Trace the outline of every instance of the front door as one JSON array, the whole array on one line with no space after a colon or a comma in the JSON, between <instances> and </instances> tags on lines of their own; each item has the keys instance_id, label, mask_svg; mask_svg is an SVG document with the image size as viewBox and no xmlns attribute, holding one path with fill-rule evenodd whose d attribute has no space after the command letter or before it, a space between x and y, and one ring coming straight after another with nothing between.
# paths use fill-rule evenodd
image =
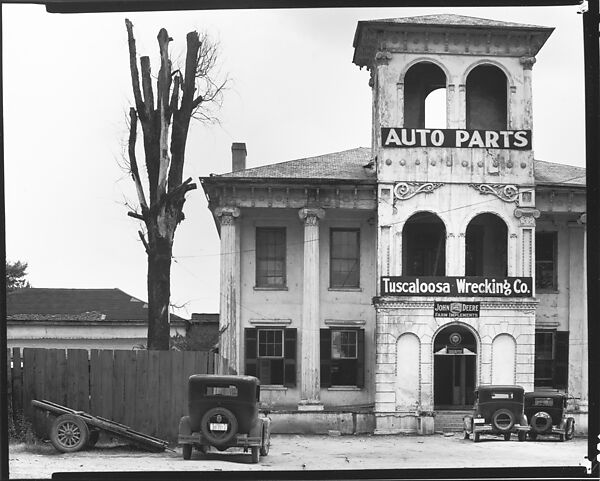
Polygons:
<instances>
[{"instance_id":1,"label":"front door","mask_svg":"<svg viewBox=\"0 0 600 481\"><path fill-rule=\"evenodd\" d=\"M474 399L474 392L476 385L477 346L475 336L469 328L460 324L450 324L439 332L434 340L434 380L434 405L436 409L463 409L467 407L472 407Z\"/></svg>"}]
</instances>

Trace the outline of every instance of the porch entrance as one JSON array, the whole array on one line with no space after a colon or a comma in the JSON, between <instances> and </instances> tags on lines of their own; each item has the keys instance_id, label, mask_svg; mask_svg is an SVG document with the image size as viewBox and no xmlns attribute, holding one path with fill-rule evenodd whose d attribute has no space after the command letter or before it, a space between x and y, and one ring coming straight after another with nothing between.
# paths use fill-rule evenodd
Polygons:
<instances>
[{"instance_id":1,"label":"porch entrance","mask_svg":"<svg viewBox=\"0 0 600 481\"><path fill-rule=\"evenodd\" d=\"M476 386L477 345L475 337L470 329L462 325L452 324L441 330L434 340L434 406L436 410L459 410L472 407L474 399L474 390Z\"/></svg>"}]
</instances>

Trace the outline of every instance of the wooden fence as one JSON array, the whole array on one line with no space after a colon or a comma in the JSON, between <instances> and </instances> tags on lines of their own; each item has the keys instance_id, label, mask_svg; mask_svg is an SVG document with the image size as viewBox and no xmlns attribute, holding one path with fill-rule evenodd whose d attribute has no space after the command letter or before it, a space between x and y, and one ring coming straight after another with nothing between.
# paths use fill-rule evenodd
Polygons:
<instances>
[{"instance_id":1,"label":"wooden fence","mask_svg":"<svg viewBox=\"0 0 600 481\"><path fill-rule=\"evenodd\" d=\"M44 414L31 406L31 399L47 400L121 423L141 432L171 441L176 440L180 417L187 414L187 379L191 374L214 373L214 354L203 351L181 351L114 350L54 349L14 348L9 351L7 394L12 401L14 417L21 411L27 420L31 421L37 434L46 438L48 433L48 420Z\"/></svg>"}]
</instances>

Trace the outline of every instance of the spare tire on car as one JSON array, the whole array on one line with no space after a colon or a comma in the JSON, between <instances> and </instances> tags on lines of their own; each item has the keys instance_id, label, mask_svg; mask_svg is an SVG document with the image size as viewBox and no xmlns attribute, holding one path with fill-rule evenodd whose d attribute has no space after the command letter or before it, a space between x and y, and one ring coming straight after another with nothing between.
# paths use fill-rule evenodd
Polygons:
<instances>
[{"instance_id":1,"label":"spare tire on car","mask_svg":"<svg viewBox=\"0 0 600 481\"><path fill-rule=\"evenodd\" d=\"M504 408L496 410L492 416L492 424L494 428L501 432L505 432L510 431L513 427L515 423L515 417L513 413L509 409Z\"/></svg>"},{"instance_id":2,"label":"spare tire on car","mask_svg":"<svg viewBox=\"0 0 600 481\"><path fill-rule=\"evenodd\" d=\"M216 446L225 444L232 440L237 433L238 427L238 423L236 417L229 409L221 407L214 407L207 411L202 418L201 423L201 432L210 443Z\"/></svg>"},{"instance_id":3,"label":"spare tire on car","mask_svg":"<svg viewBox=\"0 0 600 481\"><path fill-rule=\"evenodd\" d=\"M532 430L538 434L543 434L550 430L552 426L552 419L550 415L544 411L540 411L533 415L531 421L531 426Z\"/></svg>"}]
</instances>

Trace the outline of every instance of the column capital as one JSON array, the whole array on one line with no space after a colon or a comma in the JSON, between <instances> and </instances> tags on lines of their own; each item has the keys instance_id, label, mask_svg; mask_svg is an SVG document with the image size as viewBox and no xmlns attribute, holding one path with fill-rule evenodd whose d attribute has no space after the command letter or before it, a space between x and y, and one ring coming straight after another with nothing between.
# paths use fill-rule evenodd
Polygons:
<instances>
[{"instance_id":1,"label":"column capital","mask_svg":"<svg viewBox=\"0 0 600 481\"><path fill-rule=\"evenodd\" d=\"M536 61L536 58L532 56L524 56L519 59L520 64L523 65L524 70L532 70L532 68Z\"/></svg>"},{"instance_id":2,"label":"column capital","mask_svg":"<svg viewBox=\"0 0 600 481\"><path fill-rule=\"evenodd\" d=\"M325 214L325 210L318 208L303 208L298 211L299 218L307 225L317 225L319 220L324 218Z\"/></svg>"},{"instance_id":3,"label":"column capital","mask_svg":"<svg viewBox=\"0 0 600 481\"><path fill-rule=\"evenodd\" d=\"M390 52L386 51L378 51L375 55L375 63L378 65L388 65L392 58L392 54Z\"/></svg>"},{"instance_id":4,"label":"column capital","mask_svg":"<svg viewBox=\"0 0 600 481\"><path fill-rule=\"evenodd\" d=\"M241 215L240 209L237 207L232 207L226 206L224 207L217 207L215 210L215 215L219 220L221 225L228 225L233 224L234 220Z\"/></svg>"},{"instance_id":5,"label":"column capital","mask_svg":"<svg viewBox=\"0 0 600 481\"><path fill-rule=\"evenodd\" d=\"M535 220L540 217L540 212L538 209L531 207L519 207L514 210L514 216L520 220L520 227L534 227L536 223Z\"/></svg>"}]
</instances>

